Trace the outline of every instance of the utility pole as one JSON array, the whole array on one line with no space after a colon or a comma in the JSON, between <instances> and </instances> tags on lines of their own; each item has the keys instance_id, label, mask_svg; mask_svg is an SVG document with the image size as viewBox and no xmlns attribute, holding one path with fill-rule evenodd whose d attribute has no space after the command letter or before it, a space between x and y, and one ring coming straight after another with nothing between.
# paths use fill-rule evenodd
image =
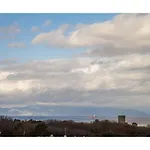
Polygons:
<instances>
[{"instance_id":1,"label":"utility pole","mask_svg":"<svg viewBox=\"0 0 150 150\"><path fill-rule=\"evenodd\" d=\"M26 132L24 129L23 134L24 137L26 133Z\"/></svg>"},{"instance_id":2,"label":"utility pole","mask_svg":"<svg viewBox=\"0 0 150 150\"><path fill-rule=\"evenodd\" d=\"M65 133L64 137L67 137L66 131L66 127L65 129Z\"/></svg>"},{"instance_id":3,"label":"utility pole","mask_svg":"<svg viewBox=\"0 0 150 150\"><path fill-rule=\"evenodd\" d=\"M41 138L43 135L43 131L41 134Z\"/></svg>"}]
</instances>

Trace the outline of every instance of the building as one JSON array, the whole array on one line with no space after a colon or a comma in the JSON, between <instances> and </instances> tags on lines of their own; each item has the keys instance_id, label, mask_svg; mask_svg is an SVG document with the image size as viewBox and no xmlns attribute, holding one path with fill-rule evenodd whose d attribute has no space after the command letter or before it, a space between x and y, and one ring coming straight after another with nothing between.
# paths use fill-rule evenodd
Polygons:
<instances>
[{"instance_id":1,"label":"building","mask_svg":"<svg viewBox=\"0 0 150 150\"><path fill-rule=\"evenodd\" d=\"M122 123L125 124L126 122L126 116L124 115L118 115L118 123Z\"/></svg>"}]
</instances>

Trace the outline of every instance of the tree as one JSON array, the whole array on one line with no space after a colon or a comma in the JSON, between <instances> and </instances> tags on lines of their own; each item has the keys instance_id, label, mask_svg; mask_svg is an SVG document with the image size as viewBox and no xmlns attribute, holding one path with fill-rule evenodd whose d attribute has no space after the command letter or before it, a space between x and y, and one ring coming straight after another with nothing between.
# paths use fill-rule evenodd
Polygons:
<instances>
[{"instance_id":1,"label":"tree","mask_svg":"<svg viewBox=\"0 0 150 150\"><path fill-rule=\"evenodd\" d=\"M46 131L47 127L45 123L40 123L37 125L36 126L34 131L35 135L42 135L46 133L47 131L47 129Z\"/></svg>"},{"instance_id":2,"label":"tree","mask_svg":"<svg viewBox=\"0 0 150 150\"><path fill-rule=\"evenodd\" d=\"M0 119L0 128L1 136L12 136L13 134L14 124L12 119L6 116L1 116Z\"/></svg>"},{"instance_id":3,"label":"tree","mask_svg":"<svg viewBox=\"0 0 150 150\"><path fill-rule=\"evenodd\" d=\"M150 128L150 124L148 124L147 127Z\"/></svg>"},{"instance_id":4,"label":"tree","mask_svg":"<svg viewBox=\"0 0 150 150\"><path fill-rule=\"evenodd\" d=\"M97 119L96 118L94 122L96 123L99 123L99 120Z\"/></svg>"}]
</instances>

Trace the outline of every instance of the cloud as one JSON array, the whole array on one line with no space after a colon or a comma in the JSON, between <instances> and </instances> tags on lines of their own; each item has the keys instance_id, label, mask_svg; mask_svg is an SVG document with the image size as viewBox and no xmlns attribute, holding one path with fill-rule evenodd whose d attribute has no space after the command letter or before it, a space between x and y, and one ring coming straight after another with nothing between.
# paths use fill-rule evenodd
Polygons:
<instances>
[{"instance_id":1,"label":"cloud","mask_svg":"<svg viewBox=\"0 0 150 150\"><path fill-rule=\"evenodd\" d=\"M125 88L135 84L135 80L143 78L146 79L146 72L132 72L132 68L137 68L146 67L150 66L149 55L141 55L135 54L137 55L132 55L128 56L128 55L121 57L117 57L112 59L106 58L97 59L83 58L77 58L72 60L70 59L61 59L42 61L36 61L32 62L22 65L14 65L9 68L9 66L3 68L3 71L10 72L12 73L7 76L7 82L15 82L19 85L27 85L23 87L32 88L31 85L36 88L39 82L39 86L52 89L62 89L66 88L71 89L69 88L84 90L92 90L104 88L107 89L112 89ZM76 83L76 80L82 80L76 86L72 87L72 85ZM49 81L50 85L46 85ZM125 84L120 84L119 81L123 83ZM130 83L128 86L128 82Z\"/></svg>"},{"instance_id":2,"label":"cloud","mask_svg":"<svg viewBox=\"0 0 150 150\"><path fill-rule=\"evenodd\" d=\"M40 32L41 31L40 27L36 26L32 26L31 31L34 32ZM49 26L51 23L51 21L50 20L46 20L43 24L42 26L45 27Z\"/></svg>"},{"instance_id":3,"label":"cloud","mask_svg":"<svg viewBox=\"0 0 150 150\"><path fill-rule=\"evenodd\" d=\"M14 115L21 116L32 116L32 112L27 110L15 109L10 109L9 111L9 108L7 112L4 113L7 113L12 116Z\"/></svg>"},{"instance_id":4,"label":"cloud","mask_svg":"<svg viewBox=\"0 0 150 150\"><path fill-rule=\"evenodd\" d=\"M126 50L131 52L134 51L141 49L148 49L150 46L149 39L150 41L150 34L149 29L150 21L150 15L148 14L144 15L132 14L123 14L115 16L112 20L108 20L104 22L99 22L91 24L77 24L75 28L74 29L70 31L68 27L64 29L60 27L58 27L58 29L45 33L41 33L33 38L32 43L33 44L45 44L51 46L70 48L83 48L96 49L100 51L102 49L108 49L107 53L111 52L111 47L114 54L115 53L123 53L119 51L124 51L126 54Z\"/></svg>"},{"instance_id":5,"label":"cloud","mask_svg":"<svg viewBox=\"0 0 150 150\"><path fill-rule=\"evenodd\" d=\"M10 48L25 48L25 46L26 48L25 43L21 42L17 42L15 43L9 43L8 46Z\"/></svg>"},{"instance_id":6,"label":"cloud","mask_svg":"<svg viewBox=\"0 0 150 150\"><path fill-rule=\"evenodd\" d=\"M127 108L132 106L134 108L144 108L150 104L148 100L150 98L149 94L150 90L149 73L147 69L150 65L149 54L131 54L129 55L123 55L114 57L110 57L88 58L80 57L69 59L63 59L37 60L25 63L20 64L20 63L0 67L0 105L7 107L23 106L21 105L27 106L35 104L40 105L47 105L51 106L55 105L74 106L98 106L105 107L103 106L116 107L123 107ZM143 68L143 71L139 70Z\"/></svg>"},{"instance_id":7,"label":"cloud","mask_svg":"<svg viewBox=\"0 0 150 150\"><path fill-rule=\"evenodd\" d=\"M46 27L50 25L51 24L51 20L46 20L43 24L44 27Z\"/></svg>"},{"instance_id":8,"label":"cloud","mask_svg":"<svg viewBox=\"0 0 150 150\"><path fill-rule=\"evenodd\" d=\"M20 62L5 65L1 64L0 67L0 106L15 109L17 109L12 111L17 114L36 114L38 110L35 112L28 109L21 110L17 107L24 107L28 108L31 106L49 106L49 108L53 106L61 106L68 107L66 106L85 107L120 107L146 110L150 104L148 100L150 97L150 76L149 78L150 68L149 36L150 14L143 15L133 14L121 14L108 21L90 24L78 24L72 29L69 24L63 24L56 29L49 32L41 33L34 37L31 44L41 44L49 46L53 46L63 48L84 48L88 50L78 57L62 59L36 60L30 61L31 62L19 63ZM44 110L40 111L46 114ZM15 43L12 47L16 47Z\"/></svg>"},{"instance_id":9,"label":"cloud","mask_svg":"<svg viewBox=\"0 0 150 150\"><path fill-rule=\"evenodd\" d=\"M8 26L0 26L0 40L6 39L13 38L18 34L22 31L21 30L18 24L16 23L14 23Z\"/></svg>"},{"instance_id":10,"label":"cloud","mask_svg":"<svg viewBox=\"0 0 150 150\"><path fill-rule=\"evenodd\" d=\"M3 59L5 60L0 60L0 65L11 65L17 63L17 60L15 59Z\"/></svg>"},{"instance_id":11,"label":"cloud","mask_svg":"<svg viewBox=\"0 0 150 150\"><path fill-rule=\"evenodd\" d=\"M40 28L36 26L33 26L31 29L32 32L39 32L40 30Z\"/></svg>"}]
</instances>

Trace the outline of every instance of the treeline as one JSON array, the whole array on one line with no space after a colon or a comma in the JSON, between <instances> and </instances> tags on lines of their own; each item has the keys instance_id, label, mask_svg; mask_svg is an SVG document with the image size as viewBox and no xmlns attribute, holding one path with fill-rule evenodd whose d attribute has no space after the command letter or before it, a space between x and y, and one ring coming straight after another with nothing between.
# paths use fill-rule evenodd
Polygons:
<instances>
[{"instance_id":1,"label":"treeline","mask_svg":"<svg viewBox=\"0 0 150 150\"><path fill-rule=\"evenodd\" d=\"M150 136L150 128L146 127L139 127L133 126L129 124L120 124L116 122L112 122L107 120L100 121L96 119L96 120L90 123L77 122L71 121L73 120L67 121L50 120L44 121L29 120L27 121L18 120L16 119L14 120L8 117L3 116L1 117L0 118L0 136L5 137L20 137L24 136L28 137L47 136L53 135L55 137L61 137L65 135L65 134L69 137L75 137L73 136L79 137L83 136L88 137L97 137L95 136L101 137L106 136L110 137L127 136L142 136L140 137Z\"/></svg>"}]
</instances>

